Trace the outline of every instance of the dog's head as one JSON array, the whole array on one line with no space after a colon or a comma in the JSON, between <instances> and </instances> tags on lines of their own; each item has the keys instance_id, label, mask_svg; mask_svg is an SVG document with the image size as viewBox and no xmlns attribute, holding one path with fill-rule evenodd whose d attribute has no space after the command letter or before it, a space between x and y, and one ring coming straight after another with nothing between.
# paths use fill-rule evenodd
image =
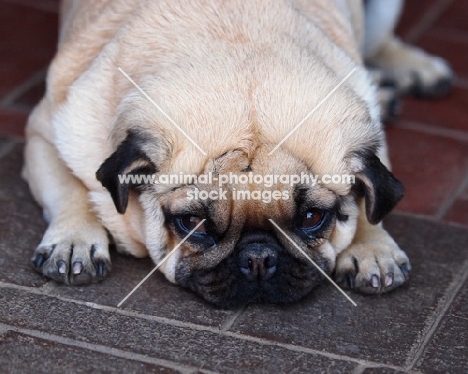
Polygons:
<instances>
[{"instance_id":1,"label":"dog's head","mask_svg":"<svg viewBox=\"0 0 468 374\"><path fill-rule=\"evenodd\" d=\"M232 307L249 301L288 302L300 299L321 282L324 277L304 253L328 274L334 270L336 253L348 246L354 236L359 209L358 199L365 197L368 221L376 223L391 210L402 194L401 186L375 155L367 158L363 170L355 175L356 183L347 195L336 194L325 185L315 184L304 176L314 174L303 162L280 150L273 156L268 156L269 149L258 149L252 160L240 151L233 151L210 161L199 175L158 175L158 169L145 154L134 134L130 134L98 171L98 177L111 194L118 212L125 213L129 194L136 192L145 211L147 245L156 264L183 240L185 240L161 268L171 281L191 289L210 302L226 307ZM160 177L159 184L121 183L116 176L131 175ZM164 184L173 176L180 183L184 177L187 183ZM303 182L292 183L292 177L303 176ZM261 183L244 183L250 176ZM230 178L230 182L219 183L221 177ZM198 224L196 230L187 237Z\"/></svg>"},{"instance_id":2,"label":"dog's head","mask_svg":"<svg viewBox=\"0 0 468 374\"><path fill-rule=\"evenodd\" d=\"M247 110L230 99L225 109L205 107L205 128L197 133L189 121L197 115L188 101L183 106L188 112L181 114L166 108L177 122L184 122L197 144L209 152L205 155L179 133L146 101L134 95L117 121L121 128L116 130L115 151L100 167L96 176L108 190L119 213L124 214L131 194L135 195L144 212L143 228L145 243L155 263L159 263L170 251L178 247L160 268L169 280L191 289L208 301L224 307L232 307L250 301L282 303L298 300L307 294L324 279L316 265L328 274L334 271L336 255L351 243L356 231L360 202L364 200L367 220L375 225L391 210L402 196L402 186L377 157L382 135L380 129L369 116L367 105L348 89L341 92L339 104L321 109L311 120L321 125L307 127L292 136L279 148L274 148L288 131L274 124L286 122L298 123L306 108L312 107L314 102L290 104L294 110L284 110L284 119L279 115L282 102L269 102L270 108L251 95L250 99L266 106ZM220 120L228 117L233 124L228 133L219 132ZM325 174L354 178L324 183ZM122 182L122 176L151 177L146 179ZM269 109L277 117L262 117L251 113L268 113ZM305 178L292 181L292 176L316 176L316 181ZM235 115L227 113L233 106L245 114ZM207 118L207 114L219 113L219 118ZM298 118L289 118L295 109L298 113ZM257 96L269 97L257 89ZM158 123L149 127L143 123Z\"/></svg>"}]
</instances>

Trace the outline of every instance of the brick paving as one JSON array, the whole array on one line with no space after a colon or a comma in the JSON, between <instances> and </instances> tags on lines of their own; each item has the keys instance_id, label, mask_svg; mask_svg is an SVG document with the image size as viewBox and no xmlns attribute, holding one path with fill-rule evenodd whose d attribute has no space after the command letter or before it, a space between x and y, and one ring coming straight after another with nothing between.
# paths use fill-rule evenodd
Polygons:
<instances>
[{"instance_id":1,"label":"brick paving","mask_svg":"<svg viewBox=\"0 0 468 374\"><path fill-rule=\"evenodd\" d=\"M408 194L384 224L413 261L413 270L409 284L387 295L369 296L348 293L359 306L354 307L331 285L325 284L301 302L287 306L252 305L233 311L218 309L206 304L190 292L170 284L159 274L155 274L119 309L116 304L154 267L150 260L124 257L112 251L113 270L109 278L100 284L69 288L48 280L32 270L29 259L45 228L40 209L32 199L26 185L19 176L22 160L24 126L28 113L43 93L45 69L53 54L56 42L57 4L55 0L0 0L0 373L102 373L284 373L466 373L468 366L468 100L468 22L468 3L464 0L414 0L408 2L399 30L400 36L450 60L457 74L455 88L448 98L438 101L405 99L402 115L386 128L395 173L405 184Z\"/></svg>"}]
</instances>

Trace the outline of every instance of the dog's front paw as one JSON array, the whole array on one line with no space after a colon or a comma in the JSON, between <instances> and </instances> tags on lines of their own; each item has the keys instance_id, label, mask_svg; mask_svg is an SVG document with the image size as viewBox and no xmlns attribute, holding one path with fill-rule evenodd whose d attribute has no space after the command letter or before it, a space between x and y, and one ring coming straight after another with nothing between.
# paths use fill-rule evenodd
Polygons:
<instances>
[{"instance_id":1,"label":"dog's front paw","mask_svg":"<svg viewBox=\"0 0 468 374\"><path fill-rule=\"evenodd\" d=\"M400 249L396 243L391 240L383 243L375 242L370 242L362 244L353 244L338 256L335 271L335 279L338 284L344 288L354 289L362 293L373 294L387 292L400 286L408 280L411 267L408 258L404 252Z\"/></svg>"},{"instance_id":2,"label":"dog's front paw","mask_svg":"<svg viewBox=\"0 0 468 374\"><path fill-rule=\"evenodd\" d=\"M71 285L79 285L97 282L105 278L111 272L111 263L109 254L107 237L105 232L102 228L97 236L92 234L87 237L89 233L83 232L79 233L63 232L60 236L60 230L55 230L49 229L40 245L36 249L31 260L36 270L48 277L60 282Z\"/></svg>"}]
</instances>

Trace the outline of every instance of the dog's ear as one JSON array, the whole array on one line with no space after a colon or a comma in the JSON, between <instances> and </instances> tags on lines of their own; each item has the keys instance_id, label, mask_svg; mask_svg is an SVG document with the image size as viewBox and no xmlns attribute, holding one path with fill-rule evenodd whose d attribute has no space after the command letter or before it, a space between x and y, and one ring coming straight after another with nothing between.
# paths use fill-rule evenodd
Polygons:
<instances>
[{"instance_id":1,"label":"dog's ear","mask_svg":"<svg viewBox=\"0 0 468 374\"><path fill-rule=\"evenodd\" d=\"M368 221L372 224L377 224L394 208L397 203L404 195L404 188L400 181L384 166L375 154L365 159L364 168L361 172L356 174L357 186L365 198L366 214Z\"/></svg>"},{"instance_id":2,"label":"dog's ear","mask_svg":"<svg viewBox=\"0 0 468 374\"><path fill-rule=\"evenodd\" d=\"M154 165L145 154L140 145L141 141L138 140L138 136L129 131L125 140L121 143L113 154L105 160L96 173L96 177L110 193L116 208L120 214L125 213L128 203L130 188L136 184L127 178L132 175L147 175L155 173L157 171Z\"/></svg>"}]
</instances>

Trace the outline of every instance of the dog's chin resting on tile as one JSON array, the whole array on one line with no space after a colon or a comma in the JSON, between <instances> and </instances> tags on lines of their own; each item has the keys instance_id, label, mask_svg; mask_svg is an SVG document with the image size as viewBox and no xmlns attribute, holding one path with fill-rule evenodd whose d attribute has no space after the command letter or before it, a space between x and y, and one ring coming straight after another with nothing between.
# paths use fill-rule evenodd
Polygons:
<instances>
[{"instance_id":1,"label":"dog's chin resting on tile","mask_svg":"<svg viewBox=\"0 0 468 374\"><path fill-rule=\"evenodd\" d=\"M444 61L399 41L392 33L402 6L399 1L289 1L193 0L185 1L111 0L103 3L84 0L62 2L60 40L57 54L48 71L46 95L29 117L23 174L49 225L31 260L36 270L50 278L73 286L101 281L110 273L109 240L114 241L119 251L138 257L151 256L156 265L172 251L159 268L169 281L191 289L207 301L223 307L233 307L250 302L286 303L301 299L325 279L320 269L343 287L370 294L388 292L408 281L411 262L380 223L403 196L403 187L391 172L381 120L386 105L375 76L393 80L395 92L434 96L446 93L452 73ZM250 177L313 175L318 179L257 184ZM163 182L160 176L197 176L189 181ZM248 178L246 184L230 180L220 185L219 180L226 175ZM209 182L199 180L201 176L213 176ZM130 182L125 177L140 177ZM212 198L189 198L198 195Z\"/></svg>"}]
</instances>

